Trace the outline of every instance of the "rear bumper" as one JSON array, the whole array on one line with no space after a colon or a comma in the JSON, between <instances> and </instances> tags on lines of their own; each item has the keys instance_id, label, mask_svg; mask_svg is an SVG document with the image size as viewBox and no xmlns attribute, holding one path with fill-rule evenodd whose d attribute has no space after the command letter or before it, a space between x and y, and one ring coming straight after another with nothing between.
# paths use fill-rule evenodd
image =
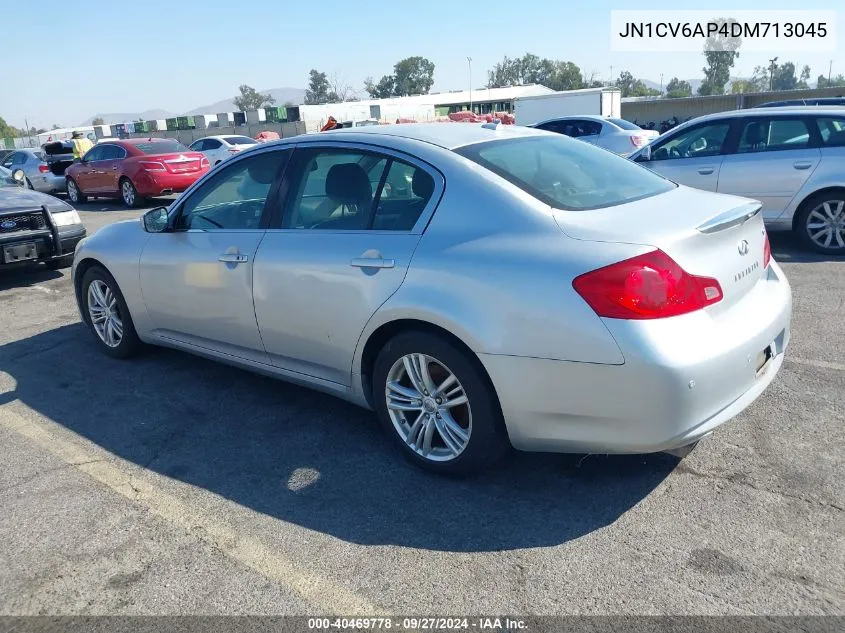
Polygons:
<instances>
[{"instance_id":1,"label":"rear bumper","mask_svg":"<svg viewBox=\"0 0 845 633\"><path fill-rule=\"evenodd\" d=\"M66 178L63 176L58 176L50 172L34 177L31 181L36 190L47 193L62 192L66 191Z\"/></svg>"},{"instance_id":2,"label":"rear bumper","mask_svg":"<svg viewBox=\"0 0 845 633\"><path fill-rule=\"evenodd\" d=\"M705 310L660 321L605 321L626 359L622 366L479 354L497 390L512 444L518 449L538 451L612 453L644 453L674 449L696 441L741 412L760 396L780 369L790 337L791 295L789 284L774 262L767 277L727 314L714 317ZM756 364L757 354L770 345L773 357L758 375Z\"/></svg>"},{"instance_id":3,"label":"rear bumper","mask_svg":"<svg viewBox=\"0 0 845 633\"><path fill-rule=\"evenodd\" d=\"M159 172L144 172L138 176L134 184L139 194L143 196L154 196L172 193L182 193L207 172L207 170L195 172L188 174L174 174Z\"/></svg>"}]
</instances>

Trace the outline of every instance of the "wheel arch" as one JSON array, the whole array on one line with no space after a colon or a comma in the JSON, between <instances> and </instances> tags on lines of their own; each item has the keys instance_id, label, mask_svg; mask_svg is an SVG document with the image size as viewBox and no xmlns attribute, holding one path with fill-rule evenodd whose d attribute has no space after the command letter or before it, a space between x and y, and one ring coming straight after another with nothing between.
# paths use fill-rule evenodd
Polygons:
<instances>
[{"instance_id":1,"label":"wheel arch","mask_svg":"<svg viewBox=\"0 0 845 633\"><path fill-rule=\"evenodd\" d=\"M88 323L88 316L87 311L82 309L83 304L82 289L82 281L87 271L93 267L98 266L102 268L111 275L106 266L99 260L93 257L86 257L75 264L73 279L74 292L81 317L86 324Z\"/></svg>"},{"instance_id":2,"label":"wheel arch","mask_svg":"<svg viewBox=\"0 0 845 633\"><path fill-rule=\"evenodd\" d=\"M807 204L815 198L828 193L838 193L845 196L845 186L834 185L822 188L806 195L795 207L796 211L793 215L792 222L792 230L796 231L798 227L798 221L800 216L805 209Z\"/></svg>"},{"instance_id":3,"label":"wheel arch","mask_svg":"<svg viewBox=\"0 0 845 633\"><path fill-rule=\"evenodd\" d=\"M423 319L415 318L397 318L383 323L371 332L363 346L359 366L361 383L364 396L371 408L374 408L372 377L377 356L387 342L399 334L407 332L421 332L431 334L444 339L466 354L467 358L475 365L481 377L487 384L495 398L496 404L501 414L501 406L495 386L485 367L471 347L463 339L444 327Z\"/></svg>"}]
</instances>

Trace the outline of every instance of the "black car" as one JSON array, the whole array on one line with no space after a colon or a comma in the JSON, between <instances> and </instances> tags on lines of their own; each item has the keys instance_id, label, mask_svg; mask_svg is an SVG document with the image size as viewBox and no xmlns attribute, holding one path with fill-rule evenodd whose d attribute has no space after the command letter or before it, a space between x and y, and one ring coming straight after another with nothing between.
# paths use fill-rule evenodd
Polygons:
<instances>
[{"instance_id":1,"label":"black car","mask_svg":"<svg viewBox=\"0 0 845 633\"><path fill-rule=\"evenodd\" d=\"M44 262L48 267L56 269L71 265L76 246L87 234L75 209L64 201L49 195L30 190L23 185L22 171L18 173L19 178L15 178L9 170L0 167L0 268L16 264Z\"/></svg>"}]
</instances>

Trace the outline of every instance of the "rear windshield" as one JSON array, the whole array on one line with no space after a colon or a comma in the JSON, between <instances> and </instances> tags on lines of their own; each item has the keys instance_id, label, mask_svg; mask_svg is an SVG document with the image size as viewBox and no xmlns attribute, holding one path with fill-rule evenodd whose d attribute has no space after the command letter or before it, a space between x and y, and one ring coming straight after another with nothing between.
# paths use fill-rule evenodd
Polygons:
<instances>
[{"instance_id":1,"label":"rear windshield","mask_svg":"<svg viewBox=\"0 0 845 633\"><path fill-rule=\"evenodd\" d=\"M168 139L154 142L138 143L134 146L145 154L158 154L182 152L191 151L183 145L177 141Z\"/></svg>"},{"instance_id":2,"label":"rear windshield","mask_svg":"<svg viewBox=\"0 0 845 633\"><path fill-rule=\"evenodd\" d=\"M248 137L242 136L233 136L231 137L224 137L223 140L232 145L251 145L257 143L255 140Z\"/></svg>"},{"instance_id":3,"label":"rear windshield","mask_svg":"<svg viewBox=\"0 0 845 633\"><path fill-rule=\"evenodd\" d=\"M492 171L546 204L564 210L587 210L617 205L656 195L676 188L675 184L632 162L603 149L560 135L509 139L479 143L459 148L456 152Z\"/></svg>"},{"instance_id":4,"label":"rear windshield","mask_svg":"<svg viewBox=\"0 0 845 633\"><path fill-rule=\"evenodd\" d=\"M615 118L608 118L607 120L612 123L624 130L638 130L643 129L637 125L623 119Z\"/></svg>"}]
</instances>

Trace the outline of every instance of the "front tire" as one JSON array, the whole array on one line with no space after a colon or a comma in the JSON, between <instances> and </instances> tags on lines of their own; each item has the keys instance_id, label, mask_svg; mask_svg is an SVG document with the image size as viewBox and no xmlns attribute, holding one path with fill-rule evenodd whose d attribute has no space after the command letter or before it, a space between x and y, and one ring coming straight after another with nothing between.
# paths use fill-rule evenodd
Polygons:
<instances>
[{"instance_id":1,"label":"front tire","mask_svg":"<svg viewBox=\"0 0 845 633\"><path fill-rule=\"evenodd\" d=\"M81 190L77 184L72 178L67 178L67 195L71 203L76 204L81 204L87 202L87 197Z\"/></svg>"},{"instance_id":2,"label":"front tire","mask_svg":"<svg viewBox=\"0 0 845 633\"><path fill-rule=\"evenodd\" d=\"M425 469L441 474L460 475L479 472L493 465L507 453L510 447L497 397L479 361L444 338L424 332L411 331L397 335L386 344L377 357L373 373L373 400L380 422L408 459Z\"/></svg>"},{"instance_id":3,"label":"front tire","mask_svg":"<svg viewBox=\"0 0 845 633\"><path fill-rule=\"evenodd\" d=\"M824 193L812 197L802 204L802 208L797 217L795 229L804 245L817 252L830 255L845 255L845 192L838 192Z\"/></svg>"},{"instance_id":4,"label":"front tire","mask_svg":"<svg viewBox=\"0 0 845 633\"><path fill-rule=\"evenodd\" d=\"M125 205L129 208L136 208L142 205L143 199L138 193L133 183L127 178L125 178L120 181L120 186L121 196Z\"/></svg>"},{"instance_id":5,"label":"front tire","mask_svg":"<svg viewBox=\"0 0 845 633\"><path fill-rule=\"evenodd\" d=\"M127 358L137 353L143 346L138 337L128 308L116 281L106 270L98 266L92 266L83 276L81 290L81 300L86 322L103 352L115 358Z\"/></svg>"}]
</instances>

